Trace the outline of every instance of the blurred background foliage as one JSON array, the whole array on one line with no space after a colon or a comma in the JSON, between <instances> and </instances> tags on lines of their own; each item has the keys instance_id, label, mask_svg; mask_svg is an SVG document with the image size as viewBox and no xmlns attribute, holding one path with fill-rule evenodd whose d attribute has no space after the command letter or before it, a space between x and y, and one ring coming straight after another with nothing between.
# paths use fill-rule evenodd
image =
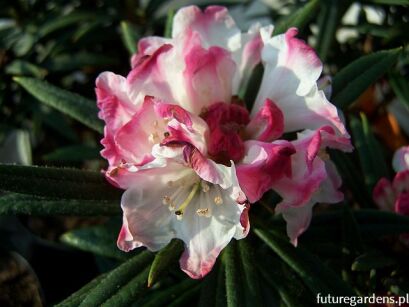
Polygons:
<instances>
[{"instance_id":1,"label":"blurred background foliage","mask_svg":"<svg viewBox=\"0 0 409 307\"><path fill-rule=\"evenodd\" d=\"M372 0L360 1L338 0L287 1L273 0L257 1L231 0L221 1L95 0L79 1L1 0L0 8L0 162L85 169L90 172L0 166L0 244L0 306L32 306L51 305L63 301L60 306L118 306L180 306L196 304L203 306L313 306L316 293L401 295L409 292L408 248L399 243L398 234L409 231L409 217L378 211L372 200L372 188L381 177L392 178L391 156L398 147L408 144L409 128L409 60L407 43L409 39L409 0ZM356 149L352 154L330 153L344 180L346 199L343 204L319 207L310 228L301 238L299 249L292 248L285 237L283 219L266 214L274 209L277 197L269 194L261 204L253 206L251 219L254 231L248 239L230 244L211 273L201 282L190 280L180 272L176 263L181 250L180 242L175 241L157 255L140 251L124 254L116 249L115 242L120 223L119 194L103 182L98 172L106 166L100 155L101 124L96 118L94 81L100 72L107 70L126 75L130 68L129 59L136 50L136 42L142 36L170 34L169 21L177 8L189 4L206 5L219 4L228 6L239 27L245 30L254 22L276 24L276 32L282 32L290 26L299 26L301 37L314 47L324 63L324 74L334 76L332 100L343 112Z\"/></svg>"}]
</instances>

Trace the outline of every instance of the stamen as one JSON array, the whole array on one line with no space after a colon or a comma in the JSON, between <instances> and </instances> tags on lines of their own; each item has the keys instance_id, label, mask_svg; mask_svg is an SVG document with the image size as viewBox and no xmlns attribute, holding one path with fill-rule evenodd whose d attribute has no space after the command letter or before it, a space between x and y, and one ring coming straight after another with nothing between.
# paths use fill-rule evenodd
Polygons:
<instances>
[{"instance_id":1,"label":"stamen","mask_svg":"<svg viewBox=\"0 0 409 307\"><path fill-rule=\"evenodd\" d=\"M163 205L170 205L171 203L171 198L167 195L164 196L162 201Z\"/></svg>"},{"instance_id":2,"label":"stamen","mask_svg":"<svg viewBox=\"0 0 409 307\"><path fill-rule=\"evenodd\" d=\"M223 200L221 196L216 196L214 199L214 203L217 205L221 205L223 204Z\"/></svg>"},{"instance_id":3,"label":"stamen","mask_svg":"<svg viewBox=\"0 0 409 307\"><path fill-rule=\"evenodd\" d=\"M159 121L155 120L153 122L153 127L156 128L158 127L158 122Z\"/></svg>"},{"instance_id":4,"label":"stamen","mask_svg":"<svg viewBox=\"0 0 409 307\"><path fill-rule=\"evenodd\" d=\"M199 182L194 184L193 188L186 199L185 200L179 207L177 211L175 211L175 215L177 215L178 219L181 219L184 211L185 209L190 203L194 197L198 190L200 184Z\"/></svg>"},{"instance_id":5,"label":"stamen","mask_svg":"<svg viewBox=\"0 0 409 307\"><path fill-rule=\"evenodd\" d=\"M159 136L157 132L153 132L155 133L151 133L148 138L149 142L154 144L159 142L160 141Z\"/></svg>"},{"instance_id":6,"label":"stamen","mask_svg":"<svg viewBox=\"0 0 409 307\"><path fill-rule=\"evenodd\" d=\"M210 188L208 184L204 181L202 179L201 183L202 191L206 193L210 190Z\"/></svg>"},{"instance_id":7,"label":"stamen","mask_svg":"<svg viewBox=\"0 0 409 307\"><path fill-rule=\"evenodd\" d=\"M210 217L209 210L208 208L198 208L196 212L198 216L206 217Z\"/></svg>"},{"instance_id":8,"label":"stamen","mask_svg":"<svg viewBox=\"0 0 409 307\"><path fill-rule=\"evenodd\" d=\"M166 138L170 136L170 133L169 132L165 132L164 135L165 139Z\"/></svg>"},{"instance_id":9,"label":"stamen","mask_svg":"<svg viewBox=\"0 0 409 307\"><path fill-rule=\"evenodd\" d=\"M324 161L330 160L330 156L329 155L326 151L325 149L320 149L318 153L318 156Z\"/></svg>"}]
</instances>

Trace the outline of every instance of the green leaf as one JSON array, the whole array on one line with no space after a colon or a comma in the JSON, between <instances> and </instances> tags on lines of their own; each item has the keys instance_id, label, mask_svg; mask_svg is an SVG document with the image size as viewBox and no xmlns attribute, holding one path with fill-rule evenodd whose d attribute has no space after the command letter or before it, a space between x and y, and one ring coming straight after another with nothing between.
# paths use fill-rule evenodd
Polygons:
<instances>
[{"instance_id":1,"label":"green leaf","mask_svg":"<svg viewBox=\"0 0 409 307\"><path fill-rule=\"evenodd\" d=\"M224 279L219 285L218 280L219 273L222 269L224 274L224 270L219 263L216 263L213 268L209 274L205 276L201 285L201 291L198 306L199 307L216 306L216 298L218 290L222 285L224 289Z\"/></svg>"},{"instance_id":2,"label":"green leaf","mask_svg":"<svg viewBox=\"0 0 409 307\"><path fill-rule=\"evenodd\" d=\"M92 67L96 67L100 68L107 67L117 64L119 62L116 58L96 53L82 52L73 54L69 54L65 53L54 56L46 61L43 65L51 72L65 72L74 71L80 69ZM96 104L93 101L92 104Z\"/></svg>"},{"instance_id":3,"label":"green leaf","mask_svg":"<svg viewBox=\"0 0 409 307\"><path fill-rule=\"evenodd\" d=\"M276 289L283 302L288 306L310 306L313 301L311 293L306 287L295 273L282 261L268 255L263 255L259 262L257 261L258 272L267 282L271 287Z\"/></svg>"},{"instance_id":4,"label":"green leaf","mask_svg":"<svg viewBox=\"0 0 409 307\"><path fill-rule=\"evenodd\" d=\"M318 32L316 48L318 54L320 58L324 63L327 58L328 54L332 46L336 36L335 34L342 17L352 1L345 1L332 0L328 1L321 1L320 13L317 21L319 32Z\"/></svg>"},{"instance_id":5,"label":"green leaf","mask_svg":"<svg viewBox=\"0 0 409 307\"><path fill-rule=\"evenodd\" d=\"M351 267L352 271L370 271L374 269L379 269L390 266L394 265L396 263L395 259L386 256L378 252L371 252L362 255L356 258Z\"/></svg>"},{"instance_id":6,"label":"green leaf","mask_svg":"<svg viewBox=\"0 0 409 307\"><path fill-rule=\"evenodd\" d=\"M242 282L240 274L239 265L239 261L237 253L236 241L232 240L227 247L223 250L223 259L225 267L226 281L226 287L227 307L236 307L243 306L244 301L243 300L244 289L242 287Z\"/></svg>"},{"instance_id":7,"label":"green leaf","mask_svg":"<svg viewBox=\"0 0 409 307\"><path fill-rule=\"evenodd\" d=\"M78 95L54 86L46 82L32 78L22 77L14 77L13 79L24 88L32 95L40 101L54 108L63 113L67 114L85 125L101 133L103 132L103 122L97 117L98 109L95 102Z\"/></svg>"},{"instance_id":8,"label":"green leaf","mask_svg":"<svg viewBox=\"0 0 409 307\"><path fill-rule=\"evenodd\" d=\"M368 194L368 190L362 190L362 188L365 184L364 179L362 173L358 170L359 168L356 164L352 159L351 154L344 153L340 151L336 150L329 150L331 159L335 164L342 178L343 184L347 186L351 191L355 201L356 201L363 207L367 207L371 205L372 201L371 194Z\"/></svg>"},{"instance_id":9,"label":"green leaf","mask_svg":"<svg viewBox=\"0 0 409 307\"><path fill-rule=\"evenodd\" d=\"M351 288L338 277L338 275L329 268L315 256L306 251L301 247L296 248L289 243L288 240L284 239L277 233L273 231L269 232L257 227L254 231L257 236L263 241L290 267L295 271L310 290L316 295L320 293L323 295L327 294L343 296L354 296L355 294Z\"/></svg>"},{"instance_id":10,"label":"green leaf","mask_svg":"<svg viewBox=\"0 0 409 307\"><path fill-rule=\"evenodd\" d=\"M129 306L136 301L143 291L147 290L146 282L150 268L148 266L140 273L129 281L128 283L121 287L119 289L115 294L104 302L101 306L104 307L109 307L113 306L118 307L125 307Z\"/></svg>"},{"instance_id":11,"label":"green leaf","mask_svg":"<svg viewBox=\"0 0 409 307\"><path fill-rule=\"evenodd\" d=\"M409 85L408 80L399 74L397 73L391 73L389 76L389 82L392 87L393 90L401 103L409 110Z\"/></svg>"},{"instance_id":12,"label":"green leaf","mask_svg":"<svg viewBox=\"0 0 409 307\"><path fill-rule=\"evenodd\" d=\"M361 112L361 122L353 116L350 121L350 125L354 141L355 147L358 153L361 166L364 176L364 178L368 194L371 195L374 187L380 178L388 176L388 172L384 158L379 144L373 134L365 115Z\"/></svg>"},{"instance_id":13,"label":"green leaf","mask_svg":"<svg viewBox=\"0 0 409 307\"><path fill-rule=\"evenodd\" d=\"M101 280L98 286L91 290L79 306L81 307L86 306L100 306L115 295L121 288L129 283L133 278L137 278L142 271L142 276L147 276L149 268L146 268L153 259L153 254L147 251L144 251L130 259L108 273L107 273L105 278ZM130 287L126 287L125 290L128 291ZM140 285L138 281L138 289ZM146 283L146 279L143 278Z\"/></svg>"},{"instance_id":14,"label":"green leaf","mask_svg":"<svg viewBox=\"0 0 409 307\"><path fill-rule=\"evenodd\" d=\"M280 34L284 32L291 27L295 27L302 31L305 26L315 17L319 10L320 6L320 0L311 0L305 5L300 8L294 13L293 13L288 16L284 17L284 20L279 20L277 24L274 29L274 35Z\"/></svg>"},{"instance_id":15,"label":"green leaf","mask_svg":"<svg viewBox=\"0 0 409 307\"><path fill-rule=\"evenodd\" d=\"M148 282L148 287L151 287L171 266L173 264L178 260L183 250L183 242L179 240L173 239L167 246L161 250L156 254L149 273Z\"/></svg>"},{"instance_id":16,"label":"green leaf","mask_svg":"<svg viewBox=\"0 0 409 307\"><path fill-rule=\"evenodd\" d=\"M363 3L373 4L388 5L409 5L409 1L407 0L364 0Z\"/></svg>"},{"instance_id":17,"label":"green leaf","mask_svg":"<svg viewBox=\"0 0 409 307\"><path fill-rule=\"evenodd\" d=\"M409 217L391 212L369 209L358 210L352 211L354 217L356 221L363 240L375 240L388 235L397 235L402 233L409 232ZM315 215L307 232L303 235L303 239L306 240L310 238L315 241L324 238L325 240L329 239L334 240L340 240L340 234L342 230L342 226L343 210L336 210L331 212L322 213ZM275 224L275 228L279 225Z\"/></svg>"},{"instance_id":18,"label":"green leaf","mask_svg":"<svg viewBox=\"0 0 409 307\"><path fill-rule=\"evenodd\" d=\"M343 109L348 107L352 103L372 84L386 72L396 61L403 48L397 48L395 49L381 51L368 55L362 57L349 64L336 74L333 80L333 95L332 102L338 107Z\"/></svg>"},{"instance_id":19,"label":"green leaf","mask_svg":"<svg viewBox=\"0 0 409 307\"><path fill-rule=\"evenodd\" d=\"M102 225L84 228L71 231L66 233L61 236L61 241L78 249L102 256L121 260L129 259L129 254L123 252L118 249L116 243L117 232L119 231L120 226L112 223L110 224Z\"/></svg>"},{"instance_id":20,"label":"green leaf","mask_svg":"<svg viewBox=\"0 0 409 307\"><path fill-rule=\"evenodd\" d=\"M102 173L75 169L29 166L24 166L0 164L0 190L39 196L64 198L73 199L83 199L96 200L107 199L116 200L120 199L121 191L108 184Z\"/></svg>"},{"instance_id":21,"label":"green leaf","mask_svg":"<svg viewBox=\"0 0 409 307\"><path fill-rule=\"evenodd\" d=\"M54 306L57 307L77 307L83 300L86 296L88 292L98 286L101 280L103 280L106 276L106 274L102 274L97 277L82 287L82 288L71 295L63 301Z\"/></svg>"},{"instance_id":22,"label":"green leaf","mask_svg":"<svg viewBox=\"0 0 409 307\"><path fill-rule=\"evenodd\" d=\"M95 18L95 14L86 12L81 12L75 11L75 12L56 18L51 19L50 21L45 23L39 28L37 33L40 38L44 37L56 31L69 26L82 22L89 21Z\"/></svg>"},{"instance_id":23,"label":"green leaf","mask_svg":"<svg viewBox=\"0 0 409 307\"><path fill-rule=\"evenodd\" d=\"M137 45L138 35L135 29L133 29L132 25L126 21L122 21L120 24L120 31L122 40L124 45L128 51L131 56L137 52Z\"/></svg>"},{"instance_id":24,"label":"green leaf","mask_svg":"<svg viewBox=\"0 0 409 307\"><path fill-rule=\"evenodd\" d=\"M189 289L184 293L174 299L167 307L182 307L189 306L188 302L194 298L197 295L201 288L201 286L202 285L198 284Z\"/></svg>"},{"instance_id":25,"label":"green leaf","mask_svg":"<svg viewBox=\"0 0 409 307\"><path fill-rule=\"evenodd\" d=\"M12 62L5 67L5 72L10 75L30 75L39 78L43 78L48 74L47 70L43 68L29 62L22 60L17 59Z\"/></svg>"},{"instance_id":26,"label":"green leaf","mask_svg":"<svg viewBox=\"0 0 409 307\"><path fill-rule=\"evenodd\" d=\"M121 215L121 210L118 201L92 200L64 199L57 199L47 198L30 195L12 193L0 196L0 215L17 215L21 214L25 215L44 216L60 215L83 216L102 216Z\"/></svg>"},{"instance_id":27,"label":"green leaf","mask_svg":"<svg viewBox=\"0 0 409 307\"><path fill-rule=\"evenodd\" d=\"M169 303L174 301L177 298L181 296L194 287L199 283L195 280L190 279L186 279L179 282L174 285L175 286L168 287L162 290L159 290L146 301L143 305L143 307L153 307L168 306Z\"/></svg>"},{"instance_id":28,"label":"green leaf","mask_svg":"<svg viewBox=\"0 0 409 307\"><path fill-rule=\"evenodd\" d=\"M172 34L173 19L175 14L175 11L173 10L169 10L167 14L166 22L165 26L164 37L169 38L171 38Z\"/></svg>"},{"instance_id":29,"label":"green leaf","mask_svg":"<svg viewBox=\"0 0 409 307\"><path fill-rule=\"evenodd\" d=\"M80 162L86 160L100 159L100 150L101 149L85 145L74 145L60 148L50 153L43 156L43 159L47 161L67 161Z\"/></svg>"},{"instance_id":30,"label":"green leaf","mask_svg":"<svg viewBox=\"0 0 409 307\"><path fill-rule=\"evenodd\" d=\"M23 165L28 165L32 164L32 153L31 149L30 136L27 130L16 130L11 131L7 136L0 148L0 160L4 163L17 163Z\"/></svg>"},{"instance_id":31,"label":"green leaf","mask_svg":"<svg viewBox=\"0 0 409 307\"><path fill-rule=\"evenodd\" d=\"M243 280L245 288L244 294L246 299L246 306L263 306L261 299L260 286L258 272L254 264L257 257L254 252L254 248L250 244L248 239L244 240L238 240L237 245L241 263Z\"/></svg>"}]
</instances>

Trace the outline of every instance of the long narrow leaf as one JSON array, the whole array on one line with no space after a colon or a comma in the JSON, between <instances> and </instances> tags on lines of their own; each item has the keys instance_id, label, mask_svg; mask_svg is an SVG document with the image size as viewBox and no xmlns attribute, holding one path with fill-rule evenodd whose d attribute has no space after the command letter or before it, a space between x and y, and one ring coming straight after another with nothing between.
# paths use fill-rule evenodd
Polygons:
<instances>
[{"instance_id":1,"label":"long narrow leaf","mask_svg":"<svg viewBox=\"0 0 409 307\"><path fill-rule=\"evenodd\" d=\"M259 238L263 241L286 263L297 273L309 289L315 294L328 294L344 296L354 296L353 290L338 277L335 273L316 257L300 247L294 248L288 241L284 239L278 234L274 232L268 232L257 227L254 231Z\"/></svg>"},{"instance_id":2,"label":"long narrow leaf","mask_svg":"<svg viewBox=\"0 0 409 307\"><path fill-rule=\"evenodd\" d=\"M74 169L54 168L48 167L26 166L10 165L0 164L0 190L5 190L7 191L38 196L64 198L70 199L109 200L119 200L121 191L112 187L105 179L101 173Z\"/></svg>"},{"instance_id":3,"label":"long narrow leaf","mask_svg":"<svg viewBox=\"0 0 409 307\"><path fill-rule=\"evenodd\" d=\"M239 263L236 246L236 241L232 240L228 246L225 249L223 253L223 259L225 264L226 280L226 288L227 306L234 307L243 306L243 299L244 289L241 288L242 284L239 267Z\"/></svg>"},{"instance_id":4,"label":"long narrow leaf","mask_svg":"<svg viewBox=\"0 0 409 307\"><path fill-rule=\"evenodd\" d=\"M130 255L129 253L125 253L119 250L116 245L116 237L119 230L119 226L115 227L117 225L111 224L105 224L107 225L102 225L85 228L81 229L77 229L66 233L61 236L61 241L67 244L82 250L94 253L94 254L115 259L122 260L128 259Z\"/></svg>"},{"instance_id":5,"label":"long narrow leaf","mask_svg":"<svg viewBox=\"0 0 409 307\"><path fill-rule=\"evenodd\" d=\"M145 251L136 256L135 256L107 274L105 278L101 281L99 285L90 291L86 297L79 306L83 307L88 306L100 306L117 293L120 288L125 285L137 275L141 272L146 271L146 275L148 273L146 266L151 262L153 258L153 254L147 251Z\"/></svg>"},{"instance_id":6,"label":"long narrow leaf","mask_svg":"<svg viewBox=\"0 0 409 307\"><path fill-rule=\"evenodd\" d=\"M183 250L183 243L179 240L173 240L164 248L156 254L149 273L148 282L148 287L151 287L158 279L162 275L168 270L170 266L176 262L179 258Z\"/></svg>"},{"instance_id":7,"label":"long narrow leaf","mask_svg":"<svg viewBox=\"0 0 409 307\"><path fill-rule=\"evenodd\" d=\"M280 34L285 32L288 28L292 27L296 27L301 31L316 15L320 6L320 0L312 0L292 14L279 22L276 26L274 30L274 35Z\"/></svg>"},{"instance_id":8,"label":"long narrow leaf","mask_svg":"<svg viewBox=\"0 0 409 307\"><path fill-rule=\"evenodd\" d=\"M256 256L253 249L248 240L239 240L237 243L239 256L243 273L243 281L245 285L245 289L244 293L246 300L246 306L262 306L260 290L260 286L258 273L256 268L255 263Z\"/></svg>"},{"instance_id":9,"label":"long narrow leaf","mask_svg":"<svg viewBox=\"0 0 409 307\"><path fill-rule=\"evenodd\" d=\"M131 24L125 21L122 21L120 25L120 31L123 43L131 56L137 52L137 38L136 31L133 29Z\"/></svg>"},{"instance_id":10,"label":"long narrow leaf","mask_svg":"<svg viewBox=\"0 0 409 307\"><path fill-rule=\"evenodd\" d=\"M109 307L113 306L118 307L126 307L131 305L138 297L143 291L147 289L146 283L149 272L149 266L140 273L133 278L125 285L120 288L117 293L116 293L110 298L104 302L101 306L104 307Z\"/></svg>"},{"instance_id":11,"label":"long narrow leaf","mask_svg":"<svg viewBox=\"0 0 409 307\"><path fill-rule=\"evenodd\" d=\"M121 210L119 205L119 201L93 200L69 199L55 199L15 193L10 193L0 197L0 215L25 215L44 216L59 215L82 216L102 216L121 215Z\"/></svg>"},{"instance_id":12,"label":"long narrow leaf","mask_svg":"<svg viewBox=\"0 0 409 307\"><path fill-rule=\"evenodd\" d=\"M341 70L333 79L333 95L332 102L338 107L343 109L348 107L352 103L373 83L387 71L396 61L402 49L403 48L398 48L394 49L381 51L368 55L364 56L354 61Z\"/></svg>"},{"instance_id":13,"label":"long narrow leaf","mask_svg":"<svg viewBox=\"0 0 409 307\"><path fill-rule=\"evenodd\" d=\"M57 307L77 307L83 300L86 297L87 293L93 289L105 278L106 274L101 274L85 285L80 289L71 295L63 301L54 306Z\"/></svg>"},{"instance_id":14,"label":"long narrow leaf","mask_svg":"<svg viewBox=\"0 0 409 307\"><path fill-rule=\"evenodd\" d=\"M66 114L77 120L92 129L101 133L103 132L103 123L97 116L98 110L94 101L85 98L77 94L61 89L46 82L37 79L24 77L14 77L14 81L18 83L32 95L40 101L45 104L56 109L61 112Z\"/></svg>"}]
</instances>

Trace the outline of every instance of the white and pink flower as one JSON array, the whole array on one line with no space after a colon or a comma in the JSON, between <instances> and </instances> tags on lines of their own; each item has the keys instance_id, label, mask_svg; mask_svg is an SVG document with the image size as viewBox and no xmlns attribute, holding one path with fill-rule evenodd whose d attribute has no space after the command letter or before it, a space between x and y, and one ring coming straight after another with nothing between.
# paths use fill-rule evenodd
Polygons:
<instances>
[{"instance_id":1,"label":"white and pink flower","mask_svg":"<svg viewBox=\"0 0 409 307\"><path fill-rule=\"evenodd\" d=\"M392 165L396 173L392 181L392 182L385 178L381 178L376 185L373 191L373 199L380 209L387 211L391 211L400 214L409 216L409 146L402 147L396 151L393 157ZM400 237L402 242L409 246L409 234L404 234Z\"/></svg>"},{"instance_id":2,"label":"white and pink flower","mask_svg":"<svg viewBox=\"0 0 409 307\"><path fill-rule=\"evenodd\" d=\"M174 17L172 38L148 37L139 41L137 54L132 57L132 69L126 78L110 72L103 72L95 82L100 117L106 122L101 155L109 161L106 178L118 187L125 190L121 203L124 212L123 225L118 240L118 247L126 251L142 246L154 251L161 249L173 238L183 239L186 248L180 260L181 269L193 278L201 278L210 271L219 253L231 240L244 238L249 230L248 211L251 203L258 201L267 190L274 189L284 198L277 208L288 222L288 234L295 245L297 238L309 225L313 205L317 202L335 203L343 198L338 189L341 183L336 171L324 150L329 147L347 151L351 149L350 140L336 109L317 86L317 81L321 74L322 65L314 51L302 41L296 38L297 30L293 28L281 35L272 36L273 28L255 25L246 33L241 33L224 7L212 6L203 11L194 6L180 9ZM264 76L253 108L250 113L238 97L239 90L246 86L253 68L261 62L264 67ZM285 140L283 135L292 132L298 132L297 140Z\"/></svg>"}]
</instances>

